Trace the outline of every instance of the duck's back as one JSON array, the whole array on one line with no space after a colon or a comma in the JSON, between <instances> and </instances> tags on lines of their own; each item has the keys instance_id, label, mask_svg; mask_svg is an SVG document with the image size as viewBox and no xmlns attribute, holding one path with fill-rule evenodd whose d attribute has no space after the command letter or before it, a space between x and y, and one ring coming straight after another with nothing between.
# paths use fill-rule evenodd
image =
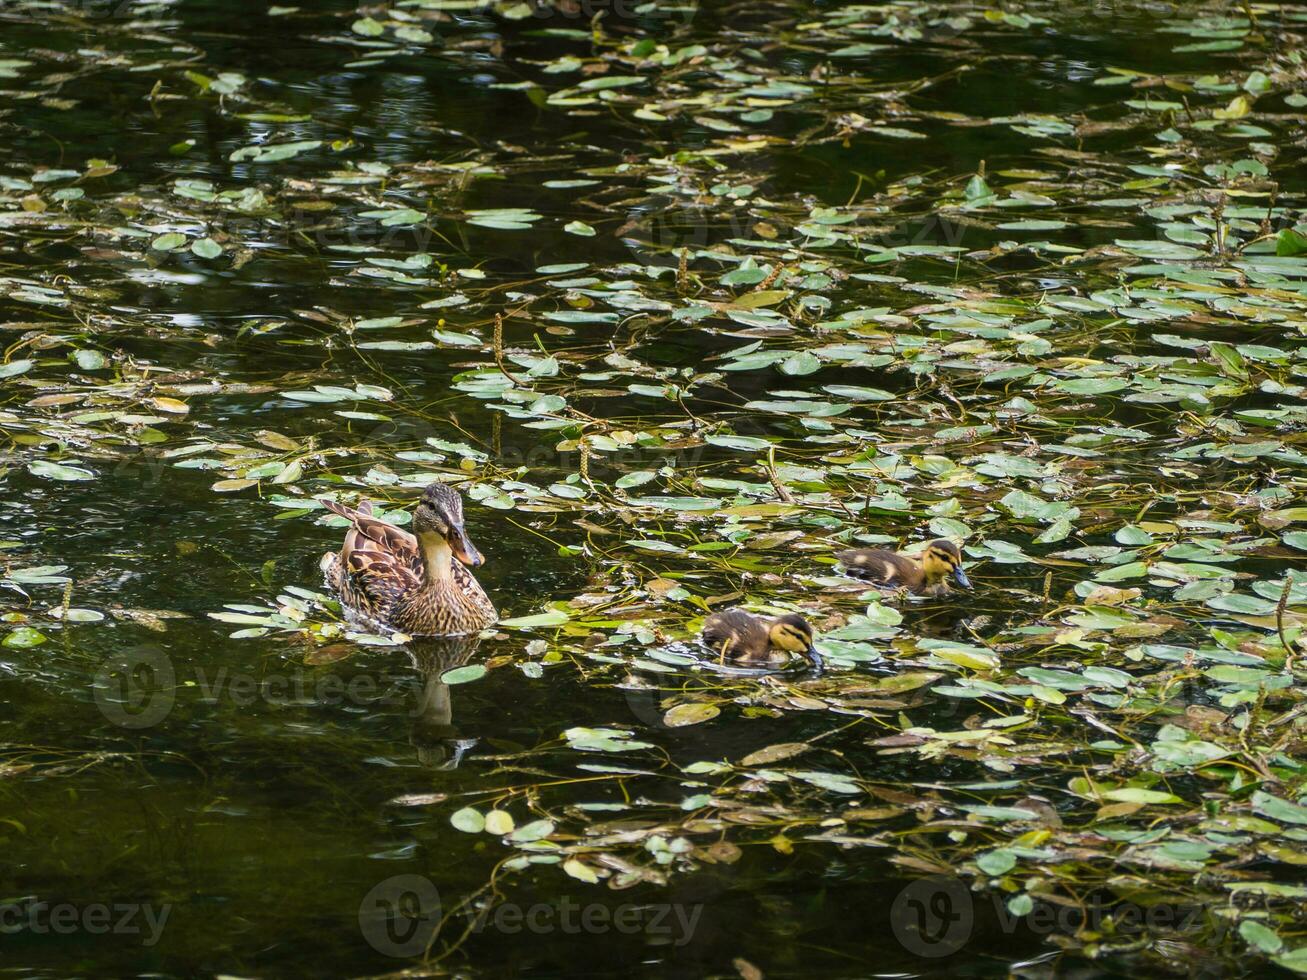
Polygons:
<instances>
[{"instance_id":1,"label":"duck's back","mask_svg":"<svg viewBox=\"0 0 1307 980\"><path fill-rule=\"evenodd\" d=\"M705 619L701 634L703 642L715 651L723 652L728 656L736 658L755 658L768 656L770 642L766 626L756 617L741 609L732 609L710 615Z\"/></svg>"},{"instance_id":2,"label":"duck's back","mask_svg":"<svg viewBox=\"0 0 1307 980\"><path fill-rule=\"evenodd\" d=\"M922 587L924 575L919 564L912 559L885 549L856 549L840 552L836 556L851 576L865 579L889 587L902 587L914 590Z\"/></svg>"},{"instance_id":3,"label":"duck's back","mask_svg":"<svg viewBox=\"0 0 1307 980\"><path fill-rule=\"evenodd\" d=\"M338 592L346 606L368 618L385 623L390 622L391 611L403 596L419 588L424 579L416 539L410 534L371 515L371 502L363 501L355 510L326 499L323 504L332 512L351 521L340 552L326 554L321 562L328 584Z\"/></svg>"}]
</instances>

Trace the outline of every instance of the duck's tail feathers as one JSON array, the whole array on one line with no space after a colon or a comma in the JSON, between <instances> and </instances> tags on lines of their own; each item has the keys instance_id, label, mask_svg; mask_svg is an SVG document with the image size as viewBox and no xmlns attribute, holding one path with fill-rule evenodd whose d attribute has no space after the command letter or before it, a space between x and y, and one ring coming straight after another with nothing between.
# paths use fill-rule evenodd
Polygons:
<instances>
[{"instance_id":1,"label":"duck's tail feathers","mask_svg":"<svg viewBox=\"0 0 1307 980\"><path fill-rule=\"evenodd\" d=\"M329 511L348 520L353 521L360 516L370 516L372 512L372 503L368 500L362 500L356 508L351 508L336 501L325 498L316 498Z\"/></svg>"}]
</instances>

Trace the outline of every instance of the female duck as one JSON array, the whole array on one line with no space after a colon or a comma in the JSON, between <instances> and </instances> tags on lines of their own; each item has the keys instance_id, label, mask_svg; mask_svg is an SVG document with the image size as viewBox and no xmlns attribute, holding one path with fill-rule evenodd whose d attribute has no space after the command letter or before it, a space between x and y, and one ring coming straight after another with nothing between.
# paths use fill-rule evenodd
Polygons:
<instances>
[{"instance_id":1,"label":"female duck","mask_svg":"<svg viewBox=\"0 0 1307 980\"><path fill-rule=\"evenodd\" d=\"M772 619L757 617L742 609L734 608L721 612L712 614L705 619L701 633L702 642L718 653L723 662L729 655L732 660L753 663L766 663L772 660L772 649L786 652L805 654L820 667L820 659L814 647L815 632L804 618L796 614L788 614Z\"/></svg>"},{"instance_id":2,"label":"female duck","mask_svg":"<svg viewBox=\"0 0 1307 980\"><path fill-rule=\"evenodd\" d=\"M380 625L412 635L461 635L475 633L497 621L497 611L466 566L480 566L484 560L465 533L461 496L443 483L433 483L425 489L412 518L413 535L372 516L371 504L364 500L356 510L326 499L319 501L329 510L351 521L341 552L324 554L321 564L329 585L337 590L347 611Z\"/></svg>"},{"instance_id":3,"label":"female duck","mask_svg":"<svg viewBox=\"0 0 1307 980\"><path fill-rule=\"evenodd\" d=\"M971 589L971 583L962 567L962 557L958 546L945 539L930 541L919 559L884 549L857 549L840 552L836 556L851 576L867 579L879 585L891 588L904 588L916 594L936 596L949 592L949 578L962 588Z\"/></svg>"}]
</instances>

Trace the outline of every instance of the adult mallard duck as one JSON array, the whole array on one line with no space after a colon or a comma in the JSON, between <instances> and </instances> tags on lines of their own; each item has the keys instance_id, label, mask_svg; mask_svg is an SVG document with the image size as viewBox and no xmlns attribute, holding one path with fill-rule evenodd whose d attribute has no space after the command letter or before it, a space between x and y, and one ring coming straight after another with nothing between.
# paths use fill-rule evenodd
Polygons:
<instances>
[{"instance_id":1,"label":"adult mallard duck","mask_svg":"<svg viewBox=\"0 0 1307 980\"><path fill-rule=\"evenodd\" d=\"M352 522L340 552L324 554L321 564L329 585L337 591L347 611L382 626L413 635L461 635L475 633L497 621L495 608L467 566L480 566L484 559L465 534L461 495L442 483L427 486L413 514L412 534L372 516L371 502L363 501L356 510L327 499L319 500L328 510Z\"/></svg>"},{"instance_id":2,"label":"adult mallard duck","mask_svg":"<svg viewBox=\"0 0 1307 980\"><path fill-rule=\"evenodd\" d=\"M793 613L770 619L760 618L738 607L712 614L705 619L701 632L702 641L717 653L723 662L728 656L735 661L751 663L766 663L771 660L773 648L781 651L808 655L819 668L822 662L814 647L815 635L812 626L801 616Z\"/></svg>"},{"instance_id":3,"label":"adult mallard duck","mask_svg":"<svg viewBox=\"0 0 1307 980\"><path fill-rule=\"evenodd\" d=\"M957 545L945 539L937 539L928 544L920 558L881 549L857 549L840 552L836 556L851 576L868 579L878 585L893 588L904 588L918 595L941 595L951 590L947 580L951 579L960 587L970 589L971 583L962 567L962 555Z\"/></svg>"}]
</instances>

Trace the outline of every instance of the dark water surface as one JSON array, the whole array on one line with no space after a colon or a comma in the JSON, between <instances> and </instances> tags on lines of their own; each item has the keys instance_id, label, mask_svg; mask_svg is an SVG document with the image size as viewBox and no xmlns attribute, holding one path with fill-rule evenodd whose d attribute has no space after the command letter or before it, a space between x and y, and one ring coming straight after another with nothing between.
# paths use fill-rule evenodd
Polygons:
<instances>
[{"instance_id":1,"label":"dark water surface","mask_svg":"<svg viewBox=\"0 0 1307 980\"><path fill-rule=\"evenodd\" d=\"M940 326L925 361L894 337L929 335L913 308L993 289L990 313L1057 320L1046 370L1076 369L1074 359L1184 354L1156 334L1274 346L1299 336L1302 294L1227 337L1212 317L1036 306L1119 287L1116 271L1143 257L998 248L992 263L950 252L863 261L861 244L796 246L790 265L833 282L789 285L832 301L773 331L757 323L669 316L686 303L676 285L678 255L701 277L700 302L731 296L713 284L744 255L769 258L814 210L862 203L867 248L960 245L968 253L1049 238L1070 251L1163 237L1143 207L1149 144L1184 111L1093 131L1091 124L1134 119L1124 99L1181 98L1167 87L1095 86L1110 66L1192 79L1252 70L1291 51L1302 8L1261 5L1260 34L1239 51L1172 52L1224 26L1177 35L1174 25L1241 9L1211 4L1174 17L1156 5L1024 5L1041 20L985 21L984 9L700 2L623 16L404 2L357 12L347 3L0 4L5 359L35 358L35 367L1 380L12 459L3 465L0 536L6 569L64 565L61 582L13 583L3 609L47 642L0 646L0 977L1105 975L1160 961L1181 974L1233 955L1227 937L1179 935L1169 949L1121 940L1097 964L1049 936L1075 934L1076 922L1013 918L1008 895L946 884L987 833L927 788L1019 781L969 802L1011 806L1026 793L1062 803L1081 763L987 767L975 754L887 753L871 742L907 728L974 729L978 702L919 696L897 704L812 703L819 689L695 668L686 624L736 591L834 628L868 605L832 575L829 559L856 532L897 543L970 526L970 600L905 603L903 626L833 672L847 681L941 665L901 644L911 635L983 642L1040 619L1085 564L994 560L981 542L1003 536L1031 554L1110 544L1152 498L1150 520L1170 521L1198 509L1196 493L1227 480L1261 494L1302 466L1162 454L1234 431L1177 432L1175 418L1198 407L1104 398L1086 389L1059 424L1141 427L1102 460L1068 455L1043 479L1048 499L1072 500L1086 511L1071 541L1034 544L1052 521L1022 525L993 502L1019 482L961 491L961 510L927 509L955 492L934 483L908 510L864 505L867 474L836 478L782 471L805 514L749 516L747 506L775 501L758 450L703 444L704 430L771 441L779 466L853 460L882 422L885 441L928 471L996 449L937 429L996 421L1012 390L980 387L987 374L1046 351L986 362L985 340ZM489 492L467 500L468 530L489 561L477 574L506 618L573 605L567 627L506 629L462 648L346 639L332 612L306 599L307 624L214 620L228 603L272 614L289 587L320 591L319 556L341 539L311 507L314 494L341 492L407 507L437 475ZM1197 182L1167 200L1202 201L1204 163L1241 159L1249 139L1283 143L1272 232L1292 224L1303 184L1300 111L1267 96L1272 137L1197 136L1179 160ZM679 404L627 387L690 383L760 338L766 348L869 341L885 358L826 360L821 371L729 370ZM713 777L692 764L736 762L767 745L809 743L808 754L763 768L856 773L861 792L793 782L778 803L781 775L712 800ZM745 403L830 395L822 385L884 388L902 407L804 423ZM958 211L940 218L982 167L993 183L1053 196L1050 213ZM711 526L802 537L745 552L642 550L628 541L719 542ZM463 806L551 823L543 841L467 832L450 823ZM614 100L550 105L546 97L586 79L645 74L658 83ZM702 45L735 65L608 62L646 37L673 50ZM508 368L532 395L505 403L465 372L497 377L491 343L496 312L504 323ZM813 88L795 103L727 94L731 71ZM651 746L628 753L570 748L563 731L613 728ZM176 193L176 180L265 196L265 207L216 204ZM813 325L854 307L880 310L879 331L823 331ZM386 389L385 398L297 401L284 393L356 384ZM995 121L1027 112L1082 128L1041 139ZM582 477L580 436L641 434L642 448L593 452ZM319 140L285 161L231 160L242 146ZM514 207L536 214L522 230L469 223L468 211ZM1211 608L1178 612L1166 642L1200 642ZM651 517L632 497L723 498L720 514L671 503ZM671 706L712 701L722 713L699 724L669 727ZM1009 433L1002 452L1064 442L1071 429ZM914 826L957 818L929 860L915 845ZM720 122L771 138L762 149L724 150ZM1283 409L1296 396L1247 390L1230 407ZM41 171L111 163L111 174L31 182ZM365 212L411 207L423 222L385 228ZM1239 565L1250 576L1279 574L1291 552ZM1237 92L1187 94L1206 119ZM1061 230L1001 231L1007 220L1063 219ZM620 311L604 321L548 319L540 311ZM653 483L613 492L612 483L673 462ZM447 686L450 669L486 664L486 675ZM870 133L850 113L925 139ZM846 808L904 808L842 823ZM28 465L41 459L89 472L92 479ZM757 185L738 205L716 183ZM411 323L351 330L350 323L397 316ZM72 350L101 351L102 365L69 363ZM206 236L221 245L218 259L188 250ZM543 69L566 55L588 66L580 72ZM566 397L568 409L529 406L541 394ZM61 623L61 606L103 621ZM611 306L586 290L636 295ZM425 344L416 349L358 347L357 342Z\"/></svg>"}]
</instances>

